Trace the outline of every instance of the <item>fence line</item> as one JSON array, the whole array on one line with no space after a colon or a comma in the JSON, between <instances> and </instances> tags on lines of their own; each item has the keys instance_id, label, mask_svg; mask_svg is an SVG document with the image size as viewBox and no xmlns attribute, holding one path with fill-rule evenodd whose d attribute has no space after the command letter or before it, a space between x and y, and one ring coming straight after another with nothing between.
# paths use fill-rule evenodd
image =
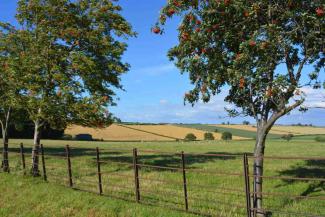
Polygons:
<instances>
[{"instance_id":1,"label":"fence line","mask_svg":"<svg viewBox=\"0 0 325 217\"><path fill-rule=\"evenodd\" d=\"M179 199L183 198L183 202L172 203L182 205L185 212L195 212L191 209L197 204L189 204L189 201L197 201L224 206L228 206L245 211L247 217L255 217L258 212L266 213L270 212L288 215L318 217L325 217L320 215L269 209L259 209L252 205L252 201L256 194L268 197L281 197L293 199L303 199L324 201L325 197L321 196L316 196L298 195L269 192L257 192L251 190L252 183L249 178L262 178L265 180L281 180L300 181L325 182L325 178L277 176L268 176L251 174L249 171L249 159L256 159L261 158L279 160L301 160L324 161L324 157L265 156L255 157L251 154L210 154L188 153L181 152L177 153L167 152L162 152L154 150L139 150L135 148L131 151L122 148L123 152L131 154L132 162L116 162L112 160L107 160L101 156L113 150L116 151L121 149L100 149L96 147L85 155L89 156L91 154L95 160L87 160L87 162L92 163L96 166L94 170L76 167L74 152L81 149L71 147L68 145L64 148L64 152L50 153L48 154L41 143L40 150L34 157L40 157L39 166L42 165L42 169L41 173L44 180L53 179L60 181L66 181L70 188L78 189L78 185L83 184L93 185L98 190L90 191L102 195L107 195L105 191L110 190L122 189L130 191L129 194L134 196L137 203L145 203L142 193L151 193L156 195L157 191L145 188L141 185L141 181L147 181L182 186L182 190L178 189L178 194L166 191L160 193ZM186 167L186 158L190 156L193 157L219 157L237 159L242 159L243 172L229 172L218 170L211 170L190 168ZM187 180L187 175L192 174L205 174L217 176L236 177L242 177L243 189L226 188L217 186L201 184L193 184ZM180 162L180 167L155 165L144 163L139 163L140 153L150 153L175 156L179 158ZM203 192L216 194L229 195L236 195L244 200L246 205L225 202L212 199L201 198L194 194L189 194L189 187L200 188ZM165 180L154 178L141 177L140 171L145 168L159 172L162 170L180 174L181 181ZM24 175L26 175L26 155L31 157L31 154L26 153L24 145L21 143L18 150L14 152L8 151L9 159L12 155L18 157ZM133 175L127 174L122 174L118 171L105 171L102 167L109 164L119 166L127 166L133 170ZM114 178L114 176L124 178L123 181L133 181L134 189L132 192L131 184L128 186L117 184L113 184L109 182L105 185L105 178ZM92 181L74 177L73 173L75 168L79 168L76 172L90 172L98 181ZM53 166L45 162L54 158L65 160L66 167ZM58 169L66 171L62 173L52 173ZM202 211L201 215L206 215ZM163 201L158 198L157 201ZM214 207L215 209L220 207Z\"/></svg>"}]
</instances>

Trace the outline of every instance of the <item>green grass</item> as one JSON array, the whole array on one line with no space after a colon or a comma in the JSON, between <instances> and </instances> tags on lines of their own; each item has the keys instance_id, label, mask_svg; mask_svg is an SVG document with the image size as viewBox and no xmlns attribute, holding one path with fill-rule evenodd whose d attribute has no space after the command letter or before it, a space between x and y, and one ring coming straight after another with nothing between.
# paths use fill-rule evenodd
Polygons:
<instances>
[{"instance_id":1,"label":"green grass","mask_svg":"<svg viewBox=\"0 0 325 217\"><path fill-rule=\"evenodd\" d=\"M44 140L45 154L52 154L46 156L46 163L49 183L45 183L39 179L33 179L23 176L1 175L1 180L5 180L0 190L0 216L42 216L45 209L50 216L60 216L61 210L71 206L71 212L62 216L184 216L183 212L171 211L175 209L184 209L184 204L181 172L141 168L140 173L140 183L141 195L143 203L153 204L153 206L139 205L128 201L134 201L134 183L132 166L119 163L132 163L132 148L137 147L139 151L139 162L147 164L165 166L180 167L180 156L173 154L177 152L211 154L238 154L237 158L230 157L198 156L186 155L186 167L191 170L215 171L216 172L203 174L187 170L189 207L191 211L205 213L209 215L238 217L245 216L245 209L239 208L234 205L245 206L244 184L242 176L228 176L218 175L217 171L242 174L243 168L241 155L246 152L251 153L253 149L253 141L235 141L163 142L118 143L108 142L48 141ZM325 166L324 161L282 160L274 160L266 159L265 164L265 176L320 177L325 178ZM267 140L266 156L299 156L304 157L311 156L325 156L325 144L306 139L305 140L293 138L290 142L279 140ZM264 183L264 191L272 193L283 193L296 195L325 196L324 183L320 182L304 182L267 179ZM314 200L266 197L264 203L266 209L292 212L311 213L319 215L325 215L324 200ZM72 168L74 185L81 189L97 192L97 180L94 148L98 146L102 149L101 158L106 162L102 164L104 192L109 197L100 197L92 194L75 191L58 185L67 185L67 180L61 180L67 177L66 160L51 155L62 155L66 144L72 146ZM13 173L21 174L19 156L11 154L10 165ZM31 140L11 140L11 151L18 151L17 147L20 142L24 142L27 152L30 153ZM237 191L225 193L223 188L231 188ZM145 152L145 150L152 150L170 153L161 153ZM277 216L290 216L274 212L272 217ZM31 164L30 157L26 155L27 165ZM93 215L88 214L89 210L99 212ZM3 203L3 201L15 201L15 203ZM126 200L111 199L121 197ZM63 199L53 199L59 196ZM48 188L49 195L45 194Z\"/></svg>"},{"instance_id":2,"label":"green grass","mask_svg":"<svg viewBox=\"0 0 325 217\"><path fill-rule=\"evenodd\" d=\"M109 217L120 216L142 216L146 217L155 216L188 216L183 213L157 207L142 205L109 197L99 196L95 194L69 189L63 186L46 183L39 178L38 179L13 175L4 174L0 174L1 185L0 186L1 195L0 200L0 216L5 217L64 217L68 216L89 217L100 217L105 216Z\"/></svg>"},{"instance_id":3,"label":"green grass","mask_svg":"<svg viewBox=\"0 0 325 217\"><path fill-rule=\"evenodd\" d=\"M218 126L214 126L202 124L182 124L176 126L181 126L189 128L192 128L205 131L211 132L215 132L216 128L220 133L227 132L233 133L232 134L233 136L237 136L247 138L255 138L256 136L256 132L245 130L239 129L229 128ZM271 133L267 135L269 139L280 138L281 136L282 135L272 134Z\"/></svg>"}]
</instances>

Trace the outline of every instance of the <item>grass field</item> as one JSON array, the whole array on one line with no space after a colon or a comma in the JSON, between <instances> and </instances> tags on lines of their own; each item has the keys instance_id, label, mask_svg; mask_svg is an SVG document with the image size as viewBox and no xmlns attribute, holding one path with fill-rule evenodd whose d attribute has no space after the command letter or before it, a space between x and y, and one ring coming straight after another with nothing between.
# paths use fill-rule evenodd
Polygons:
<instances>
[{"instance_id":1,"label":"grass field","mask_svg":"<svg viewBox=\"0 0 325 217\"><path fill-rule=\"evenodd\" d=\"M179 171L161 170L146 168L140 168L140 187L142 203L151 204L155 206L139 205L129 202L134 200L134 187L133 170L128 163L132 163L132 149L136 146L139 150L139 160L141 164L180 167L180 156L172 153L185 151L186 157L188 188L189 207L192 212L201 212L213 216L228 216L234 217L245 216L245 209L236 207L236 205L245 206L243 176L229 176L221 175L216 171L222 171L226 173L242 173L242 153L253 151L253 141L236 141L226 142L222 141L198 142L138 142L134 143L108 142L49 141L41 141L46 148L45 153L50 154L46 158L49 184L44 183L40 180L1 174L1 180L5 180L1 192L6 192L0 196L0 216L130 216L184 216L183 212L172 210L184 208L184 204L182 184L182 175ZM325 167L324 161L290 160L265 160L265 176L314 177L325 178ZM294 139L292 141L272 140L267 141L266 155L297 156L308 157L325 156L325 144L316 142L307 138ZM264 203L266 210L273 210L273 216L293 216L274 212L278 210L288 212L311 213L320 216L325 216L325 205L324 200L311 200L295 198L266 197ZM102 164L104 191L110 197L103 197L71 190L59 186L67 184L67 180L62 180L62 177L66 178L66 160L52 155L61 155L67 143L72 147L72 162L73 180L76 187L97 192L97 180L94 148L98 146L102 149L101 158L106 161ZM291 181L267 179L264 183L264 191L271 193L283 193L295 195L325 196L324 183L316 181L310 182ZM11 140L11 148L17 148L20 141L24 143L30 153L31 140ZM11 166L13 174L20 166L18 156L11 155ZM214 154L234 154L239 156L230 157L202 156L191 155L190 153ZM15 199L18 206L2 202ZM239 192L226 192L221 189L234 188ZM197 170L217 172L207 174L194 172ZM144 150L158 151L162 153L148 152ZM27 156L28 164L30 166L30 156ZM110 199L123 197L124 200ZM26 198L32 202L27 204ZM36 185L29 190L30 185ZM55 199L59 194L61 199ZM45 215L43 210L48 210Z\"/></svg>"}]
</instances>

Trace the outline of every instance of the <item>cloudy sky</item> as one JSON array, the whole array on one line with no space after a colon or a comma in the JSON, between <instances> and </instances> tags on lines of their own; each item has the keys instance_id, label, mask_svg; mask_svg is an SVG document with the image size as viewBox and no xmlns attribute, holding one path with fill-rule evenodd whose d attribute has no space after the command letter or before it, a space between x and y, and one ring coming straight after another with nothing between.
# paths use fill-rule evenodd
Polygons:
<instances>
[{"instance_id":1,"label":"cloudy sky","mask_svg":"<svg viewBox=\"0 0 325 217\"><path fill-rule=\"evenodd\" d=\"M122 77L122 82L126 91L117 93L119 97L118 106L110 109L113 113L124 121L153 122L198 123L219 123L223 122L240 123L245 119L254 122L249 118L228 118L223 108L229 106L223 100L226 93L226 90L221 94L213 98L210 103L206 104L200 103L194 106L183 104L183 97L185 92L191 88L189 83L187 74L181 75L178 71L166 56L168 49L177 43L177 35L176 28L180 21L176 19L167 23L166 35L158 36L151 33L150 29L157 19L160 9L166 2L166 0L119 0L120 4L123 8L123 14L130 22L139 36L129 40L129 46L128 50L124 56L124 60L131 64L131 68L130 72ZM278 122L282 124L303 123L325 126L325 109L311 109L305 113L295 111ZM14 23L14 17L17 0L0 0L0 20ZM320 101L321 97L325 95L325 90L304 89L307 94L307 105L314 106L325 106L325 103Z\"/></svg>"}]
</instances>

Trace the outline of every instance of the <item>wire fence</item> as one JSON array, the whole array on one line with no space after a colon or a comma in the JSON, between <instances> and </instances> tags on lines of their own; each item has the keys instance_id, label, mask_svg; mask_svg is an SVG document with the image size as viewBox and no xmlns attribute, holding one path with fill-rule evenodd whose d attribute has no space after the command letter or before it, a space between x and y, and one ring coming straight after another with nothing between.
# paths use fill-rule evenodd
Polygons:
<instances>
[{"instance_id":1,"label":"wire fence","mask_svg":"<svg viewBox=\"0 0 325 217\"><path fill-rule=\"evenodd\" d=\"M24 175L28 175L32 172L26 167L31 165L38 168L40 176L46 181L60 184L71 188L144 204L160 206L205 216L240 216L255 217L261 214L268 216L288 216L325 217L325 169L321 167L316 169L324 170L316 173L311 177L307 177L308 174L302 171L301 176L276 175L272 176L258 175L249 170L257 158L250 154L204 154L180 152L176 153L151 150L126 149L74 148L67 145L65 148L45 149L42 144L39 150L33 155L30 148L24 148L24 144L20 144L19 148L12 148L8 151L10 167L10 172ZM290 192L274 192L274 189L268 189L268 180L272 183L276 182L279 186L294 183L303 183L321 190L315 194L311 195L307 192L294 194ZM281 161L285 163L290 160L296 161L319 162L315 165L324 165L325 158L319 157L293 157L265 156L263 160ZM253 179L262 178L265 186L262 192L257 192L254 187ZM316 209L308 210L302 210L294 204L302 203L307 208L309 200ZM254 201L257 196L262 197L265 204L262 209L255 206ZM216 159L220 166L215 168L207 167L200 168L198 165L203 162L216 165ZM222 166L228 160L234 161L230 170ZM292 208L286 208L282 202L289 204ZM35 163L34 157L39 158Z\"/></svg>"}]
</instances>

